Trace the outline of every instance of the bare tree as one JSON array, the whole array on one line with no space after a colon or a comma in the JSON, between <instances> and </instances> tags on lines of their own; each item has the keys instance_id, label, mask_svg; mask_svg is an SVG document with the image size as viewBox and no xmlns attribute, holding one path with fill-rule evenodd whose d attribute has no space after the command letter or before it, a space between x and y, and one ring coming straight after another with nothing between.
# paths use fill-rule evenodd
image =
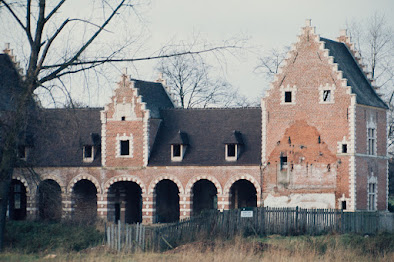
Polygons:
<instances>
[{"instance_id":1,"label":"bare tree","mask_svg":"<svg viewBox=\"0 0 394 262\"><path fill-rule=\"evenodd\" d=\"M172 93L175 94L175 98L182 108L205 107L217 106L226 107L247 106L250 105L246 97L239 94L238 90L225 80L221 78L213 76L214 72L214 68L210 65L206 63L205 59L201 55L197 54L196 55L182 56L173 56L170 58L160 60L157 66L157 70L163 74L166 80L166 85L172 88ZM172 51L171 54L176 53L183 53L184 51Z\"/></svg>"},{"instance_id":2,"label":"bare tree","mask_svg":"<svg viewBox=\"0 0 394 262\"><path fill-rule=\"evenodd\" d=\"M272 82L280 67L285 59L287 54L290 49L288 46L286 46L282 48L274 48L265 53L264 56L260 57L259 60L258 64L255 68L256 73L261 73L265 75L266 79L270 82Z\"/></svg>"},{"instance_id":3,"label":"bare tree","mask_svg":"<svg viewBox=\"0 0 394 262\"><path fill-rule=\"evenodd\" d=\"M359 52L362 58L363 63L365 63L369 72L371 72L372 79L374 80L377 92L389 106L389 130L388 134L389 142L389 153L393 153L394 147L394 41L393 28L387 21L384 15L376 13L365 21L358 21L356 20L349 23L348 27L349 33Z\"/></svg>"},{"instance_id":4,"label":"bare tree","mask_svg":"<svg viewBox=\"0 0 394 262\"><path fill-rule=\"evenodd\" d=\"M23 37L21 41L27 49L26 55L27 59L23 73L18 79L18 86L22 87L15 100L15 108L12 112L12 116L6 124L1 123L1 127L6 130L2 132L1 146L2 152L0 162L0 204L1 208L0 219L0 249L2 249L9 188L14 167L17 160L17 145L20 134L24 132L29 115L32 111L32 103L35 91L40 88L49 89L57 80L61 86L63 77L92 69L109 62L133 62L181 55L223 50L237 46L227 43L214 47L205 47L201 50L189 49L183 52L166 55L161 54L143 57L124 57L119 55L124 48L133 43L133 38L115 50L104 52L99 52L91 50L93 43L100 43L101 36L108 31L109 24L120 18L122 12L133 10L136 2L131 0L97 1L91 1L99 5L101 9L92 9L92 15L94 19L75 17L64 17L62 11L67 1L63 0L52 1L40 0L15 1L9 0L0 0L0 11L1 19L7 19L14 31L19 31ZM72 41L76 42L72 47L68 46ZM81 41L73 41L77 38ZM59 50L59 46L63 48Z\"/></svg>"}]
</instances>

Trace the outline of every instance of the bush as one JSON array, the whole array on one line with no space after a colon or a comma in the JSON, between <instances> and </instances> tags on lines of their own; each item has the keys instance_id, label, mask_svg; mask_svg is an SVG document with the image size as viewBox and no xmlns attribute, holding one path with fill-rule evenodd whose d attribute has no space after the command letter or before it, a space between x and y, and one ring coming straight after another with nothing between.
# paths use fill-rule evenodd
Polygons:
<instances>
[{"instance_id":1,"label":"bush","mask_svg":"<svg viewBox=\"0 0 394 262\"><path fill-rule=\"evenodd\" d=\"M14 249L18 251L29 253L56 250L61 250L66 252L71 251L79 251L102 242L104 235L97 230L95 226L87 225L77 225L70 222L68 223L43 222L31 221L8 221L6 226L5 239L6 247L10 249Z\"/></svg>"}]
</instances>

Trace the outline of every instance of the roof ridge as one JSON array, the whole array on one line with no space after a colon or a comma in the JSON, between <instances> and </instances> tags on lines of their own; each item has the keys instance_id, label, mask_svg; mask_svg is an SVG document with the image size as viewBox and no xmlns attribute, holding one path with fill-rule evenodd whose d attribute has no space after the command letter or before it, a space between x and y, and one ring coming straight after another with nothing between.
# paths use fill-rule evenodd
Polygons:
<instances>
[{"instance_id":1,"label":"roof ridge","mask_svg":"<svg viewBox=\"0 0 394 262\"><path fill-rule=\"evenodd\" d=\"M182 107L174 108L163 108L159 110L170 110L187 111L202 111L207 110L205 111L212 110L228 110L245 109L260 109L261 107L256 106L254 107L216 107L198 108L180 108Z\"/></svg>"}]
</instances>

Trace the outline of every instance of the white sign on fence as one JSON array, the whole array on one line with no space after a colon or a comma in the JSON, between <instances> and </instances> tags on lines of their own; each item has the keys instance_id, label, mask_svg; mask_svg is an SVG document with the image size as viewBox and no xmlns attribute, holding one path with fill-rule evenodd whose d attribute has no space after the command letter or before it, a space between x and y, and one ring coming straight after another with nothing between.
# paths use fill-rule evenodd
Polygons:
<instances>
[{"instance_id":1,"label":"white sign on fence","mask_svg":"<svg viewBox=\"0 0 394 262\"><path fill-rule=\"evenodd\" d=\"M242 210L241 213L241 217L248 218L254 217L253 216L253 210Z\"/></svg>"}]
</instances>

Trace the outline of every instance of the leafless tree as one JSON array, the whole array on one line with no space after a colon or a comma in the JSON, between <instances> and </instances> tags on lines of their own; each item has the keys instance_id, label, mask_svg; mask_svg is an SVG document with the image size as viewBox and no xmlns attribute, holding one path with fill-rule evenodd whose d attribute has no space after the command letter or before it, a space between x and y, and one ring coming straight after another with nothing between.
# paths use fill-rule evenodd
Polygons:
<instances>
[{"instance_id":1,"label":"leafless tree","mask_svg":"<svg viewBox=\"0 0 394 262\"><path fill-rule=\"evenodd\" d=\"M214 77L214 69L211 65L207 64L205 60L199 53L195 55L183 56L173 56L170 58L160 60L157 66L157 70L162 73L166 81L166 85L172 89L172 93L175 94L175 98L178 102L180 107L184 108L221 106L222 107L231 107L248 106L250 104L246 97L238 93L238 89L234 88L231 84L222 78L218 77ZM177 50L170 53L183 53L183 50Z\"/></svg>"},{"instance_id":2,"label":"leafless tree","mask_svg":"<svg viewBox=\"0 0 394 262\"><path fill-rule=\"evenodd\" d=\"M359 52L362 58L363 63L365 63L375 82L376 88L378 93L389 106L389 152L393 154L394 148L394 66L394 33L393 28L387 21L384 15L375 12L371 17L363 21L354 20L348 24L349 33Z\"/></svg>"},{"instance_id":3,"label":"leafless tree","mask_svg":"<svg viewBox=\"0 0 394 262\"><path fill-rule=\"evenodd\" d=\"M225 50L237 46L227 43L214 47L206 46L202 49L187 49L180 53L175 53L167 55L162 54L140 57L135 54L130 57L121 56L123 49L134 42L130 38L127 43L114 50L104 52L91 49L94 44L101 43L103 34L108 33L109 24L119 21L123 12L131 12L135 7L137 1L129 0L121 0L107 1L103 0L89 1L97 5L91 10L92 14L89 18L73 17L64 17L63 9L69 1L63 0L52 1L40 0L14 1L10 0L0 0L0 15L3 20L7 20L14 31L18 31L23 38L19 41L23 43L27 62L22 64L24 70L17 84L22 88L16 99L16 105L9 120L6 125L2 124L2 128L8 127L1 139L2 152L0 162L0 204L1 208L0 221L0 250L3 246L3 241L8 194L14 166L17 158L17 145L19 135L24 132L29 114L32 110L31 102L37 89L50 89L54 82L62 83L62 79L67 76L87 71L109 62L134 62L188 54L191 55L205 52Z\"/></svg>"},{"instance_id":4,"label":"leafless tree","mask_svg":"<svg viewBox=\"0 0 394 262\"><path fill-rule=\"evenodd\" d=\"M274 48L268 51L261 58L260 56L258 64L255 68L256 73L261 73L265 75L266 79L270 82L272 82L279 69L283 62L290 48L286 46L282 48Z\"/></svg>"}]
</instances>

